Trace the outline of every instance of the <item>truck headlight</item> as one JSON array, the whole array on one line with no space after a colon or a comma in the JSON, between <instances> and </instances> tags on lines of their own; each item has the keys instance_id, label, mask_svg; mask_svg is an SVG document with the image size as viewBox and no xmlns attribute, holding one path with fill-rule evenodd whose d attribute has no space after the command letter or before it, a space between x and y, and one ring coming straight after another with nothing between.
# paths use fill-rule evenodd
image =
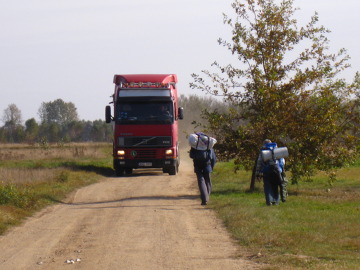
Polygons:
<instances>
[{"instance_id":1,"label":"truck headlight","mask_svg":"<svg viewBox=\"0 0 360 270\"><path fill-rule=\"evenodd\" d=\"M117 153L118 156L124 156L125 154L125 150L118 150Z\"/></svg>"},{"instance_id":2,"label":"truck headlight","mask_svg":"<svg viewBox=\"0 0 360 270\"><path fill-rule=\"evenodd\" d=\"M165 155L173 155L173 150L172 149L168 149L165 151Z\"/></svg>"}]
</instances>

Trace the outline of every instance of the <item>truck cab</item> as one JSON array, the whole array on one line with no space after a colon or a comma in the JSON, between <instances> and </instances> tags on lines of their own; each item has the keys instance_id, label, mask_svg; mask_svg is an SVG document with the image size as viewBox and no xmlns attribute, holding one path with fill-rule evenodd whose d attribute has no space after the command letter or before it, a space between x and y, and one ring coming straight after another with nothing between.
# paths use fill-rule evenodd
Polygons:
<instances>
[{"instance_id":1,"label":"truck cab","mask_svg":"<svg viewBox=\"0 0 360 270\"><path fill-rule=\"evenodd\" d=\"M174 74L132 74L128 75L114 75L115 88L113 96L113 117L111 114L111 106L106 106L106 123L113 123L114 136L113 143L113 164L116 175L121 176L125 174L131 174L133 169L144 168L161 168L163 172L172 175L176 175L178 171L180 162L178 134L178 121L183 118L183 110L179 105L176 85L178 77Z\"/></svg>"}]
</instances>

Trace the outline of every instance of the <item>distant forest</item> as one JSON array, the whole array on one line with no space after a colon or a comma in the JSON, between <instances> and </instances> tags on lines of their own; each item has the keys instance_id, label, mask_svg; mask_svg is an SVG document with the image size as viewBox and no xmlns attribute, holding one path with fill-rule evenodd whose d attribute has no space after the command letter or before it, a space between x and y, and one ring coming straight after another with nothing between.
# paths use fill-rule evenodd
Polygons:
<instances>
[{"instance_id":1,"label":"distant forest","mask_svg":"<svg viewBox=\"0 0 360 270\"><path fill-rule=\"evenodd\" d=\"M48 102L43 102L38 110L39 122L32 118L23 121L22 116L21 109L14 104L10 104L3 112L2 118L3 126L0 127L0 143L26 143L30 144L43 143L93 142L112 142L113 138L112 125L105 123L105 104L104 107L104 119L94 120L96 121L79 120L75 104L71 102L65 102L61 99ZM181 144L184 145L187 135L195 131L196 127L194 123L203 121L201 115L204 108L212 109L224 106L224 103L219 101L214 98L194 95L186 96L182 94L179 98L179 105L184 108L184 119L179 122L179 133Z\"/></svg>"}]
</instances>

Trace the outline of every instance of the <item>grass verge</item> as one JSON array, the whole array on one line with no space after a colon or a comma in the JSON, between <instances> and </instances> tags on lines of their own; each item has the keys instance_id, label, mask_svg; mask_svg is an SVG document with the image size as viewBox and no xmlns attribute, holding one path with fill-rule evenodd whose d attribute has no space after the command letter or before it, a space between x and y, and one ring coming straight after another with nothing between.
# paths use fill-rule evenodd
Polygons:
<instances>
[{"instance_id":1,"label":"grass verge","mask_svg":"<svg viewBox=\"0 0 360 270\"><path fill-rule=\"evenodd\" d=\"M97 181L104 176L109 176L113 174L111 167L111 145L107 144L84 144L68 147L50 146L46 148L31 146L15 147L11 145L0 148L0 157L5 157L1 160L0 167L0 234L3 234L9 227L21 223L24 219L40 209L55 202L61 201L71 192L83 186L88 185ZM28 156L21 154L25 152L33 153Z\"/></svg>"},{"instance_id":2,"label":"grass verge","mask_svg":"<svg viewBox=\"0 0 360 270\"><path fill-rule=\"evenodd\" d=\"M233 236L241 246L245 246L253 255L250 258L256 261L270 265L267 269L358 269L360 265L360 218L360 167L347 168L340 171L337 182L330 186L323 174L317 175L312 181L302 182L298 185L292 185L288 187L289 194L288 201L277 206L266 207L262 184L258 182L255 192L249 192L250 180L250 174L244 171L234 172L232 163L218 163L213 175L213 192L210 207L215 210Z\"/></svg>"}]
</instances>

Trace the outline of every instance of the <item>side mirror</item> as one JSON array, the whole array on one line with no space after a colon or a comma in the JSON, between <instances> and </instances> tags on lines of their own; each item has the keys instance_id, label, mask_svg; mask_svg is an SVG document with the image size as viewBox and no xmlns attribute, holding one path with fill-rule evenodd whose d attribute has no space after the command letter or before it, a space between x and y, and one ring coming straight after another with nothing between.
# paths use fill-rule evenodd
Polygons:
<instances>
[{"instance_id":1,"label":"side mirror","mask_svg":"<svg viewBox=\"0 0 360 270\"><path fill-rule=\"evenodd\" d=\"M106 123L111 123L112 118L111 115L111 108L110 106L106 106L105 109L105 119Z\"/></svg>"},{"instance_id":2,"label":"side mirror","mask_svg":"<svg viewBox=\"0 0 360 270\"><path fill-rule=\"evenodd\" d=\"M183 112L183 107L179 107L178 110L178 117L181 121L184 117Z\"/></svg>"}]
</instances>

